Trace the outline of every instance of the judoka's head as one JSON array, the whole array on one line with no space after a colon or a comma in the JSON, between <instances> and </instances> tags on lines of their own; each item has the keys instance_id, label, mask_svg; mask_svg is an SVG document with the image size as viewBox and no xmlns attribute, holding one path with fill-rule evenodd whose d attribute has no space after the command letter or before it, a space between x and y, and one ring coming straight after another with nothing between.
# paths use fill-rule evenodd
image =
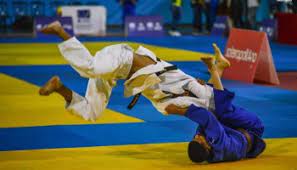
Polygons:
<instances>
[{"instance_id":1,"label":"judoka's head","mask_svg":"<svg viewBox=\"0 0 297 170\"><path fill-rule=\"evenodd\" d=\"M189 143L188 148L188 155L190 159L194 162L199 163L205 161L209 158L210 154L210 147L208 143L206 141L204 137L205 136L197 135L196 135L194 139Z\"/></svg>"}]
</instances>

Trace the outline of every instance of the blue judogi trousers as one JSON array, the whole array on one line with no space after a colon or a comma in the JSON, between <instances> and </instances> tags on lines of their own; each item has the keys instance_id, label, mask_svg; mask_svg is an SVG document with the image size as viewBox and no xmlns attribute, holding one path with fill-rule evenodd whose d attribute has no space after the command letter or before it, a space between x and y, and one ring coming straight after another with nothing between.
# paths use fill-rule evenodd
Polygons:
<instances>
[{"instance_id":1,"label":"blue judogi trousers","mask_svg":"<svg viewBox=\"0 0 297 170\"><path fill-rule=\"evenodd\" d=\"M261 121L257 116L257 115L242 108L236 106L231 103L235 95L231 92L225 89L224 91L213 89L214 93L215 112L213 113L203 108L192 105L189 107L185 115L187 117L200 125L195 135L201 133L205 136L207 141L211 146L211 156L208 161L209 162L233 161L242 159L243 158L252 158L257 156L264 151L265 147L265 143L261 138L264 131L264 127ZM252 148L248 153L247 151L248 144L246 137L240 132L236 130L240 128L246 130L252 137L253 141Z\"/></svg>"}]
</instances>

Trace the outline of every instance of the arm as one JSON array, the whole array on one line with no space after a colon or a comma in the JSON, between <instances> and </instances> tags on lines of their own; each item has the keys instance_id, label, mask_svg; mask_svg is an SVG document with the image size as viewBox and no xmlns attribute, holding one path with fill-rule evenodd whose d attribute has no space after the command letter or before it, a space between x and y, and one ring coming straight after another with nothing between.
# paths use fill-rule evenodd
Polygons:
<instances>
[{"instance_id":1,"label":"arm","mask_svg":"<svg viewBox=\"0 0 297 170\"><path fill-rule=\"evenodd\" d=\"M186 112L188 108L182 108L177 106L173 104L168 105L165 109L165 111L169 114L174 114L181 115L181 116L185 115Z\"/></svg>"}]
</instances>

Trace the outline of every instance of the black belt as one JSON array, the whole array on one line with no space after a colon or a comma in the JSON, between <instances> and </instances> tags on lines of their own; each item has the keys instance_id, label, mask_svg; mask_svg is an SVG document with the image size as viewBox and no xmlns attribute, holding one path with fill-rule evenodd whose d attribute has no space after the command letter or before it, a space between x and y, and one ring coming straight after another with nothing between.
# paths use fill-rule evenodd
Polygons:
<instances>
[{"instance_id":1,"label":"black belt","mask_svg":"<svg viewBox=\"0 0 297 170\"><path fill-rule=\"evenodd\" d=\"M138 100L141 95L141 93L138 93L138 95L137 93L127 107L130 111L136 104ZM159 76L164 73L172 70L177 70L177 66L173 65L172 66L164 67L164 70L154 73L158 76Z\"/></svg>"}]
</instances>

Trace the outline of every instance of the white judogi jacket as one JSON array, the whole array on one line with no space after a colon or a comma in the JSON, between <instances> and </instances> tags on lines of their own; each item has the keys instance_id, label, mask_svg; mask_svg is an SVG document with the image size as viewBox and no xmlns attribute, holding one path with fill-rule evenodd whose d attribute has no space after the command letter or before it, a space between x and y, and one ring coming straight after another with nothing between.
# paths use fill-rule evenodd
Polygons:
<instances>
[{"instance_id":1,"label":"white judogi jacket","mask_svg":"<svg viewBox=\"0 0 297 170\"><path fill-rule=\"evenodd\" d=\"M74 37L58 45L59 46L60 52L69 63L82 77L89 78L87 89L85 98L74 92L72 101L66 105L67 110L82 117L87 120L94 120L99 117L108 104L112 89L115 86L118 79L127 79L133 62L133 49L129 46L125 44L120 44L108 46L97 52L94 57L89 52L75 37ZM150 100L157 110L164 114L167 114L164 108L170 104L174 104L182 107L186 107L192 104L209 109L213 94L211 86L205 85L201 85L192 77L186 74L179 69L166 72L158 76L154 73L164 70L164 67L172 65L164 61L157 61L157 58L154 53L141 46L134 52L141 55L146 55L156 62L156 64L149 65L140 69L136 72L124 83L125 87L124 96L129 97L139 93L141 93ZM189 90L198 97L180 97L172 98L170 93L175 94L182 94L185 90Z\"/></svg>"}]
</instances>

